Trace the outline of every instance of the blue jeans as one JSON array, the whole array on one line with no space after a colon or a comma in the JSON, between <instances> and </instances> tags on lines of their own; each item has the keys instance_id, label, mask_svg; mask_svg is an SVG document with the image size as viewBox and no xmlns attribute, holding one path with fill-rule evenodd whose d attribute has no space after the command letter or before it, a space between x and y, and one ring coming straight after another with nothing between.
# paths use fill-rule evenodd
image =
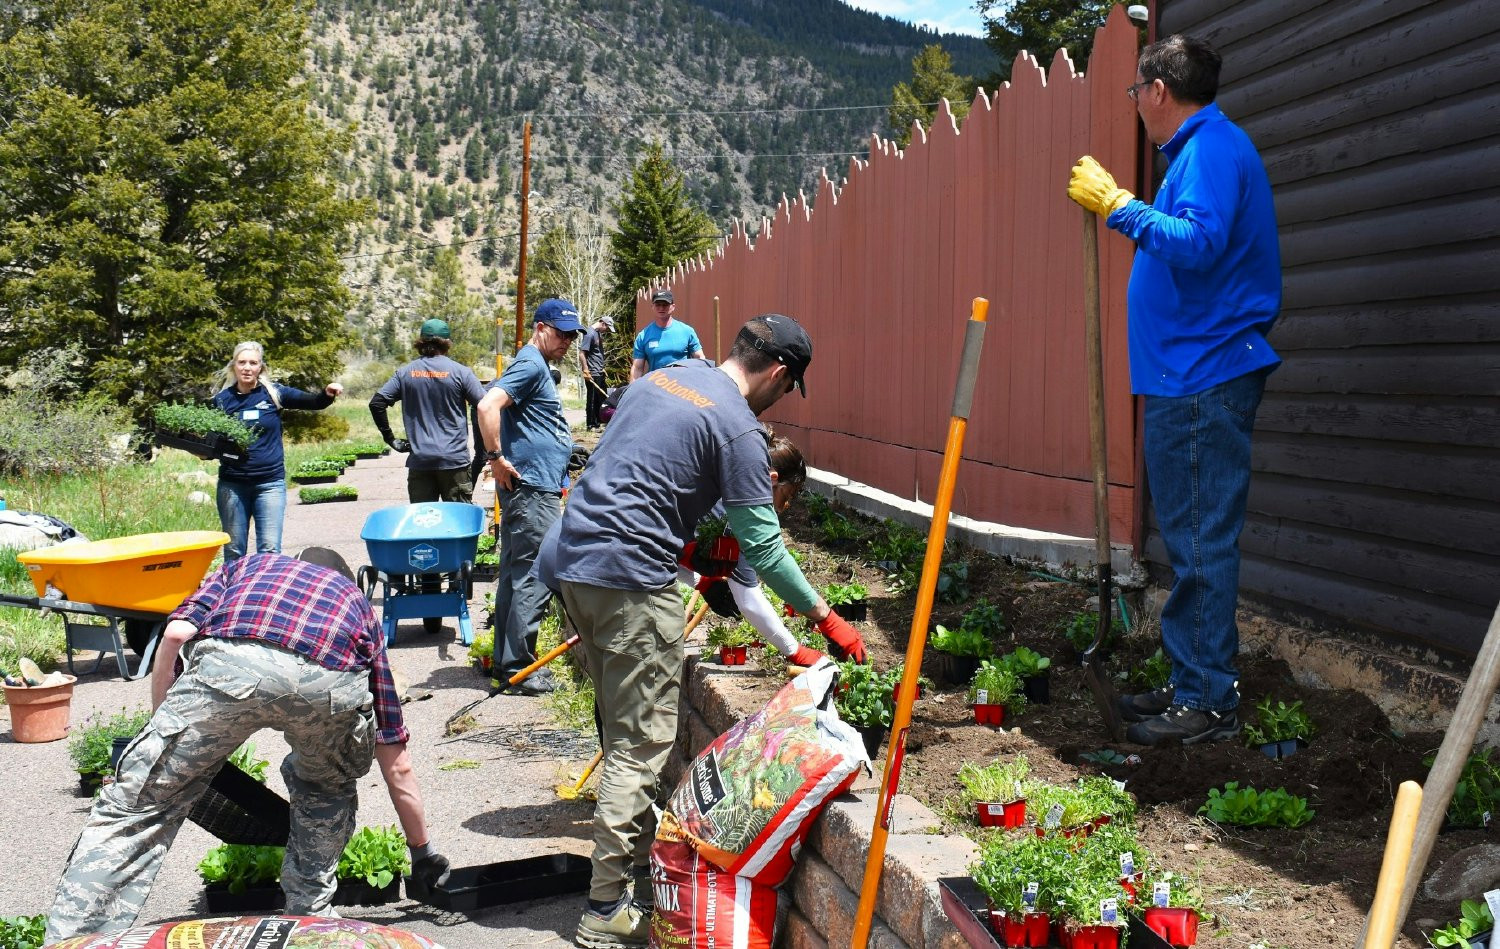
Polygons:
<instances>
[{"instance_id":1,"label":"blue jeans","mask_svg":"<svg viewBox=\"0 0 1500 949\"><path fill-rule=\"evenodd\" d=\"M1240 641L1235 617L1240 557L1237 543L1245 518L1250 473L1252 428L1269 371L1258 370L1192 395L1177 397L1145 396L1144 450L1150 493L1175 580L1161 617L1163 648L1171 661L1175 703L1195 709L1221 711L1238 707L1236 658Z\"/></svg>"},{"instance_id":2,"label":"blue jeans","mask_svg":"<svg viewBox=\"0 0 1500 949\"><path fill-rule=\"evenodd\" d=\"M250 517L254 519L258 553L280 552L284 512L286 504L286 484L284 480L256 483L232 481L221 477L217 484L216 502L223 530L231 536L224 550L224 559L226 563L247 555Z\"/></svg>"},{"instance_id":3,"label":"blue jeans","mask_svg":"<svg viewBox=\"0 0 1500 949\"><path fill-rule=\"evenodd\" d=\"M500 558L494 610L495 628L493 663L498 678L505 679L533 662L540 624L551 601L552 593L530 573L542 541L551 525L561 516L561 494L521 484L513 491L500 490L501 513L499 546Z\"/></svg>"}]
</instances>

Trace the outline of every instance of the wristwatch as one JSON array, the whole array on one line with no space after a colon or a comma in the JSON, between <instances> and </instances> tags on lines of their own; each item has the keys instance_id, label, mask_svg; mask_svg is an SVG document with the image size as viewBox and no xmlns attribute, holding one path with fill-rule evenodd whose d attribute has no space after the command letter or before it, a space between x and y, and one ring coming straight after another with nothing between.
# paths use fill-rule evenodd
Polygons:
<instances>
[{"instance_id":1,"label":"wristwatch","mask_svg":"<svg viewBox=\"0 0 1500 949\"><path fill-rule=\"evenodd\" d=\"M501 450L498 449L486 451L485 456L489 461L500 460L503 456Z\"/></svg>"}]
</instances>

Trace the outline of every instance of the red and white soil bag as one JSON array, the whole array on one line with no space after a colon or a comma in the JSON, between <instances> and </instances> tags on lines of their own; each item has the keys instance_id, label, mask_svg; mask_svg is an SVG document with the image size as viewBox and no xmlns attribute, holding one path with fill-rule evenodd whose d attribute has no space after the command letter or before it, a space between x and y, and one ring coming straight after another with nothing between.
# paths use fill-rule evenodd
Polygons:
<instances>
[{"instance_id":1,"label":"red and white soil bag","mask_svg":"<svg viewBox=\"0 0 1500 949\"><path fill-rule=\"evenodd\" d=\"M739 722L703 750L666 804L660 837L685 839L703 856L731 874L771 887L779 885L790 872L805 835L826 802L849 787L859 769L869 764L860 734L840 720L831 703L838 667L825 658L781 689L759 712Z\"/></svg>"},{"instance_id":2,"label":"red and white soil bag","mask_svg":"<svg viewBox=\"0 0 1500 949\"><path fill-rule=\"evenodd\" d=\"M649 944L652 949L771 949L777 908L777 890L727 872L703 857L689 843L658 838L653 844L650 861L655 910L651 923Z\"/></svg>"}]
</instances>

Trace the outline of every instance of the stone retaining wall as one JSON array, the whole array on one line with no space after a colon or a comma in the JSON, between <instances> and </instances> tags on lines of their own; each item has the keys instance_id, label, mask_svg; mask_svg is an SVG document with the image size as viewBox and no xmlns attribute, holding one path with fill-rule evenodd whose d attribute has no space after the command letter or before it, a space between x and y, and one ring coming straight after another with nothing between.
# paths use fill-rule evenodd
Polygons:
<instances>
[{"instance_id":1,"label":"stone retaining wall","mask_svg":"<svg viewBox=\"0 0 1500 949\"><path fill-rule=\"evenodd\" d=\"M816 822L783 893L783 903L791 902L776 943L788 949L819 949L849 946L877 803L880 771L877 763L875 777L857 780L854 790L830 803ZM932 811L907 795L896 796L875 919L868 945L880 949L960 949L968 945L942 912L935 879L963 874L976 855L976 848L967 838L928 833L940 823ZM735 686L736 679L748 674L743 667L728 669L688 659L677 745L663 777L673 788L698 751L757 706Z\"/></svg>"}]
</instances>

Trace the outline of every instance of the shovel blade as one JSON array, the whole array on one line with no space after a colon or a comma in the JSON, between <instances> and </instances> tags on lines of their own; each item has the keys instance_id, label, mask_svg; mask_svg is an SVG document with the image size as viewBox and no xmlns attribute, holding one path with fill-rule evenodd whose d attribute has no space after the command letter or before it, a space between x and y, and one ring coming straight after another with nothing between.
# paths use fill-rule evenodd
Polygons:
<instances>
[{"instance_id":1,"label":"shovel blade","mask_svg":"<svg viewBox=\"0 0 1500 949\"><path fill-rule=\"evenodd\" d=\"M1100 712L1109 735L1116 742L1124 742L1125 734L1124 724L1117 706L1117 694L1113 686L1095 663L1095 658L1090 650L1083 658L1082 667L1085 680Z\"/></svg>"}]
</instances>

